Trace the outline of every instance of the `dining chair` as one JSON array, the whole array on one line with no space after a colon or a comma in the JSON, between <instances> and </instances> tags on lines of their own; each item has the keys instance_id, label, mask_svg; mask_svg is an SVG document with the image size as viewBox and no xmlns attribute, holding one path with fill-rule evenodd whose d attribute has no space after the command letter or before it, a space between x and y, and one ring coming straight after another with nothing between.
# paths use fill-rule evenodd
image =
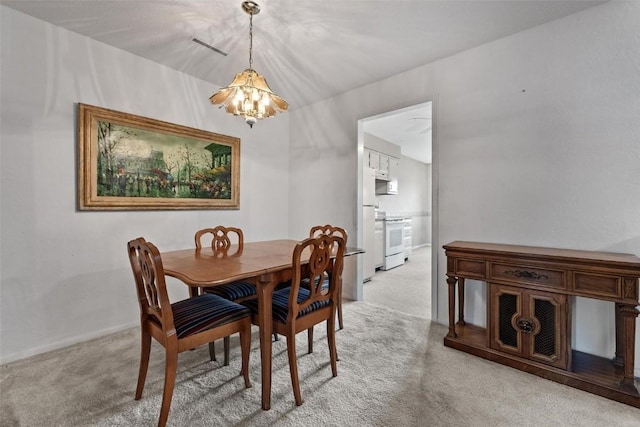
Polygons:
<instances>
[{"instance_id":1,"label":"dining chair","mask_svg":"<svg viewBox=\"0 0 640 427\"><path fill-rule=\"evenodd\" d=\"M211 238L211 247L215 255L219 257L234 256L242 253L244 242L244 236L241 229L234 227L217 226L212 228L207 228L199 230L195 233L195 240L196 250L201 250L206 239ZM239 302L258 294L254 285L243 281L237 281L204 289L203 293L217 295L230 301ZM230 340L228 336L223 339L224 351L224 366L228 366L229 362ZM215 345L213 341L209 343L210 357L212 361L216 360L215 351ZM231 249L235 243L235 251Z\"/></svg>"},{"instance_id":2,"label":"dining chair","mask_svg":"<svg viewBox=\"0 0 640 427\"><path fill-rule=\"evenodd\" d=\"M344 259L345 243L342 237L323 234L315 237L307 238L295 246L292 256L293 267L291 285L273 293L272 306L273 331L286 337L290 372L296 405L302 405L302 400L298 375L295 338L298 333L322 322L327 323L327 336L333 377L337 376L337 352L335 340L335 326L336 310ZM258 301L256 297L242 302L254 312L253 320L255 323L258 310ZM305 279L311 284L308 289L300 286ZM327 287L322 285L328 281Z\"/></svg>"},{"instance_id":3,"label":"dining chair","mask_svg":"<svg viewBox=\"0 0 640 427\"><path fill-rule=\"evenodd\" d=\"M135 281L141 317L141 354L135 401L141 398L147 374L152 337L165 348L165 377L162 401L158 426L165 426L168 418L176 378L178 354L237 332L240 334L241 350L241 374L244 378L245 388L250 388L249 365L251 322L251 311L245 307L212 294L203 294L180 301L171 304L167 293L165 277L160 253L153 244L141 237L128 242L128 253Z\"/></svg>"},{"instance_id":4,"label":"dining chair","mask_svg":"<svg viewBox=\"0 0 640 427\"><path fill-rule=\"evenodd\" d=\"M328 225L321 225L313 226L310 230L309 237L313 237L324 234L327 235L335 235L343 238L346 247L347 241L347 233L343 228L326 224ZM342 280L340 280L340 288L338 291L337 308L338 324L339 330L343 329L342 300ZM308 331L308 352L309 354L313 352L313 334L314 329L312 326ZM308 281L304 280L301 285L306 288L309 286ZM328 280L324 281L323 286L328 286Z\"/></svg>"}]
</instances>

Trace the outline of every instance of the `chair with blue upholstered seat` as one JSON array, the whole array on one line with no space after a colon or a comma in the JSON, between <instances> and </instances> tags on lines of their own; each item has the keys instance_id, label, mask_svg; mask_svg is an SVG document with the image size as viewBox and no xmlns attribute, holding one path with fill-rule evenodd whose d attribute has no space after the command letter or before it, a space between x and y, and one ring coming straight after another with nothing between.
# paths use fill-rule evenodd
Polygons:
<instances>
[{"instance_id":1,"label":"chair with blue upholstered seat","mask_svg":"<svg viewBox=\"0 0 640 427\"><path fill-rule=\"evenodd\" d=\"M309 238L324 234L338 236L343 238L346 246L347 242L347 233L343 228L326 224L328 225L323 225L313 226L310 230ZM337 312L339 329L343 329L342 298L342 282L340 279L340 288L338 291ZM308 353L313 353L313 326L308 331ZM308 289L308 280L303 280L301 286ZM327 279L323 284L325 287L329 284Z\"/></svg>"},{"instance_id":2,"label":"chair with blue upholstered seat","mask_svg":"<svg viewBox=\"0 0 640 427\"><path fill-rule=\"evenodd\" d=\"M170 408L176 376L178 354L235 333L240 333L242 361L241 375L244 377L245 387L251 387L249 376L249 363L251 324L251 311L241 305L212 294L203 294L173 303L170 302L167 292L164 272L160 253L156 247L142 238L129 241L127 248L136 286L141 318L141 357L135 399L140 400L147 375L152 337L165 348L165 377L162 401L158 426L166 425Z\"/></svg>"},{"instance_id":3,"label":"chair with blue upholstered seat","mask_svg":"<svg viewBox=\"0 0 640 427\"><path fill-rule=\"evenodd\" d=\"M315 226L310 229L310 233L309 237L314 237L318 235L324 234L329 235L335 235L343 238L345 243L345 248L347 244L347 233L343 228L326 224L328 225ZM338 317L339 329L343 329L342 301L342 289L340 289L338 296L338 302L337 309Z\"/></svg>"},{"instance_id":4,"label":"chair with blue upholstered seat","mask_svg":"<svg viewBox=\"0 0 640 427\"><path fill-rule=\"evenodd\" d=\"M241 229L235 227L215 226L217 227L201 229L196 232L194 237L196 250L201 250L203 246L203 242L210 237L210 245L215 255L219 257L233 256L242 253L244 241L244 236ZM242 281L238 281L203 289L205 294L214 294L233 302L240 302L257 294L255 286L250 283ZM230 341L229 337L224 337L224 364L226 367L229 363ZM215 351L215 345L213 341L209 345L210 356L211 360L216 360Z\"/></svg>"},{"instance_id":5,"label":"chair with blue upholstered seat","mask_svg":"<svg viewBox=\"0 0 640 427\"><path fill-rule=\"evenodd\" d=\"M301 405L302 401L298 376L295 338L296 334L308 329L321 322L326 322L328 343L330 352L332 375L337 377L337 352L335 342L335 319L344 259L345 242L342 237L322 234L316 237L310 237L297 244L292 255L293 275L290 286L273 292L272 304L273 332L286 336L290 371L296 405ZM256 297L242 302L254 312L254 322L258 309L258 301ZM303 281L307 281L310 285L307 289L300 286Z\"/></svg>"}]
</instances>

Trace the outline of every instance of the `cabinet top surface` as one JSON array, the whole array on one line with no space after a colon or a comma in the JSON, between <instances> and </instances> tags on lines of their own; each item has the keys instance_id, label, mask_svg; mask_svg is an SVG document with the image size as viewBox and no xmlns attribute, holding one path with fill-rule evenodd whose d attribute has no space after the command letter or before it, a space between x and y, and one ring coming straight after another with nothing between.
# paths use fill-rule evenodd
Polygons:
<instances>
[{"instance_id":1,"label":"cabinet top surface","mask_svg":"<svg viewBox=\"0 0 640 427\"><path fill-rule=\"evenodd\" d=\"M470 252L480 254L484 253L498 255L513 256L530 257L542 259L556 260L560 259L577 261L584 260L595 262L622 264L627 268L633 268L640 269L640 258L632 254L592 251L540 247L491 243L460 241L455 241L442 246L446 251L463 252Z\"/></svg>"}]
</instances>

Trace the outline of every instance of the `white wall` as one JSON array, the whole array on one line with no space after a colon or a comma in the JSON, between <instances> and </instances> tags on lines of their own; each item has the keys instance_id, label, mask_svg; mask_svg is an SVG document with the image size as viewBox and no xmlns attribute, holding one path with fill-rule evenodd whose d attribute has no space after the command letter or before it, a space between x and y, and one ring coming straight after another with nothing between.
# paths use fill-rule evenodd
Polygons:
<instances>
[{"instance_id":1,"label":"white wall","mask_svg":"<svg viewBox=\"0 0 640 427\"><path fill-rule=\"evenodd\" d=\"M243 227L247 241L288 237L288 186L289 117L284 115L258 123L252 130L240 119L226 114L210 104L208 98L218 87L0 6L1 24L1 92L1 253L0 359L5 362L66 345L136 324L139 317L133 281L126 253L126 241L141 235L155 243L161 251L192 247L194 231L207 226L222 224ZM234 136L241 137L241 186L240 211L80 212L76 210L77 131L76 104L80 102ZM171 280L172 295L186 297L186 286Z\"/></svg>"},{"instance_id":2,"label":"white wall","mask_svg":"<svg viewBox=\"0 0 640 427\"><path fill-rule=\"evenodd\" d=\"M337 223L344 223L351 233L356 227L358 150L356 120L429 100L434 100L434 176L438 206L434 206L437 226L433 246L438 252L437 321L447 323L445 267L442 245L453 240L469 240L631 253L640 254L640 68L637 57L640 50L640 2L610 2L393 77L291 112L291 174L290 229L292 233L304 231L308 224L308 206L314 202L317 187L331 195L331 212ZM607 356L613 356L613 307L609 304L579 300L577 305L575 347ZM485 306L479 286L467 296L470 307ZM640 375L640 326L636 338L636 375ZM483 310L471 310L468 320L484 323ZM330 169L332 174L319 174Z\"/></svg>"}]
</instances>

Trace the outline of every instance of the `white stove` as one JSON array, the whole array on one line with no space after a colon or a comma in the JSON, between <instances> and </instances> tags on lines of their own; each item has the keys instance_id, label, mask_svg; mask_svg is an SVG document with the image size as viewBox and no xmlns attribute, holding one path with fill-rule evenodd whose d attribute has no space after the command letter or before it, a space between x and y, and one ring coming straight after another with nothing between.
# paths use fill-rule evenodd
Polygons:
<instances>
[{"instance_id":1,"label":"white stove","mask_svg":"<svg viewBox=\"0 0 640 427\"><path fill-rule=\"evenodd\" d=\"M404 218L400 217L384 217L384 260L382 269L387 270L403 265L405 260L404 253Z\"/></svg>"}]
</instances>

